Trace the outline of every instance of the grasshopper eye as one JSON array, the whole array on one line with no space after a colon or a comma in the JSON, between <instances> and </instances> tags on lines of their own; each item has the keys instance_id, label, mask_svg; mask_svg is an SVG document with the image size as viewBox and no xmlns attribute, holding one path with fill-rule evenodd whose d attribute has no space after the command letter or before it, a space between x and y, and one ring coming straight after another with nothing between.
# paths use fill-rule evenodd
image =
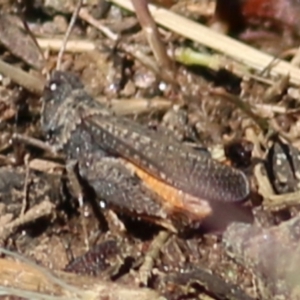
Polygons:
<instances>
[{"instance_id":1,"label":"grasshopper eye","mask_svg":"<svg viewBox=\"0 0 300 300\"><path fill-rule=\"evenodd\" d=\"M50 82L49 85L48 89L52 92L55 92L57 89L59 85L59 82L55 80L54 80Z\"/></svg>"},{"instance_id":2,"label":"grasshopper eye","mask_svg":"<svg viewBox=\"0 0 300 300\"><path fill-rule=\"evenodd\" d=\"M58 97L56 96L59 95L64 83L59 80L55 79L50 79L50 81L48 81L44 89L43 96L43 101L46 102L50 101Z\"/></svg>"},{"instance_id":3,"label":"grasshopper eye","mask_svg":"<svg viewBox=\"0 0 300 300\"><path fill-rule=\"evenodd\" d=\"M58 82L60 81L53 79L55 80L50 80L47 85L46 88L49 92L54 92L58 89L61 84L61 82Z\"/></svg>"},{"instance_id":4,"label":"grasshopper eye","mask_svg":"<svg viewBox=\"0 0 300 300\"><path fill-rule=\"evenodd\" d=\"M50 80L47 83L44 90L43 97L44 101L55 100L59 101L65 98L74 90L83 88L83 86L79 78L75 75L71 73L62 71L54 71L51 76Z\"/></svg>"}]
</instances>

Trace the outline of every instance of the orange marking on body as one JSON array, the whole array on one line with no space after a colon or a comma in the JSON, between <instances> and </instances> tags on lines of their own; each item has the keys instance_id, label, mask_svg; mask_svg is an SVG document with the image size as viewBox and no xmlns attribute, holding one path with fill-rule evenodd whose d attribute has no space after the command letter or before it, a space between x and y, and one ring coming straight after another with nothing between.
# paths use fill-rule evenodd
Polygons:
<instances>
[{"instance_id":1,"label":"orange marking on body","mask_svg":"<svg viewBox=\"0 0 300 300\"><path fill-rule=\"evenodd\" d=\"M162 204L167 210L172 211L178 211L186 214L190 217L195 220L200 220L205 218L212 213L211 207L208 201L193 196L175 188L168 184L154 177L148 173L131 163L126 161L125 165L135 172L136 174L143 182L147 187L161 197L164 201Z\"/></svg>"},{"instance_id":2,"label":"orange marking on body","mask_svg":"<svg viewBox=\"0 0 300 300\"><path fill-rule=\"evenodd\" d=\"M221 163L228 166L232 167L232 162L228 159L225 160L221 162Z\"/></svg>"}]
</instances>

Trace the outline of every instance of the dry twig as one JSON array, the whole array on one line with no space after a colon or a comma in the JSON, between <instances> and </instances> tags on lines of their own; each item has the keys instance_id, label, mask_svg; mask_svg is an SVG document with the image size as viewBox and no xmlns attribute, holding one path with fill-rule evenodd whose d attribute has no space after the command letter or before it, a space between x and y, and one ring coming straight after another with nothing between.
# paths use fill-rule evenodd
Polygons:
<instances>
[{"instance_id":1,"label":"dry twig","mask_svg":"<svg viewBox=\"0 0 300 300\"><path fill-rule=\"evenodd\" d=\"M300 69L289 63L273 57L256 49L222 34L218 33L203 25L194 22L163 8L159 8L150 4L148 6L154 20L160 25L178 34L207 47L231 57L241 62L259 72L264 71L268 66L272 65L270 72L270 76L290 76L290 82L296 85L300 85ZM134 12L134 8L130 0L111 0L113 3Z\"/></svg>"},{"instance_id":2,"label":"dry twig","mask_svg":"<svg viewBox=\"0 0 300 300\"><path fill-rule=\"evenodd\" d=\"M4 241L19 227L26 224L34 221L42 217L51 215L53 211L54 206L53 205L50 201L46 200L41 203L33 207L24 214L7 224L6 224L0 228L0 241ZM3 271L2 267L1 270Z\"/></svg>"},{"instance_id":3,"label":"dry twig","mask_svg":"<svg viewBox=\"0 0 300 300\"><path fill-rule=\"evenodd\" d=\"M136 14L140 24L143 29L146 36L148 42L152 50L158 64L161 69L161 73L162 77L166 77L170 81L174 76L174 67L171 60L167 54L166 49L161 40L158 29L154 21L148 8L148 4L147 0L131 0Z\"/></svg>"},{"instance_id":4,"label":"dry twig","mask_svg":"<svg viewBox=\"0 0 300 300\"><path fill-rule=\"evenodd\" d=\"M62 69L61 68L62 57L66 47L67 42L69 38L75 23L80 9L82 5L82 0L78 0L78 2L74 11L70 22L67 30L65 34L62 46L58 54L57 58L57 62L56 69L58 70Z\"/></svg>"},{"instance_id":5,"label":"dry twig","mask_svg":"<svg viewBox=\"0 0 300 300\"><path fill-rule=\"evenodd\" d=\"M134 299L147 300L165 300L165 298L160 296L155 292L149 289L143 288L132 288L134 287L99 280L98 278L76 275L58 271L53 274L43 268L16 254L2 248L0 248L0 251L21 261L14 261L8 258L0 259L0 295L13 295L28 299L71 300L77 299L88 300L130 300Z\"/></svg>"}]
</instances>

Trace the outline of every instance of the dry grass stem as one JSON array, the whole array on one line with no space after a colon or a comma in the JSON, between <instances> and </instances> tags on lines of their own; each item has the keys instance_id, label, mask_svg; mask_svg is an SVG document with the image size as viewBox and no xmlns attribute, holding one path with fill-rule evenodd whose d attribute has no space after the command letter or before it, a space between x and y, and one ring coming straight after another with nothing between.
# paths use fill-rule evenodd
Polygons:
<instances>
[{"instance_id":1,"label":"dry grass stem","mask_svg":"<svg viewBox=\"0 0 300 300\"><path fill-rule=\"evenodd\" d=\"M0 74L1 74L9 78L16 83L21 86L34 93L41 94L43 90L44 86L44 82L43 80L24 71L19 68L0 60Z\"/></svg>"},{"instance_id":2,"label":"dry grass stem","mask_svg":"<svg viewBox=\"0 0 300 300\"><path fill-rule=\"evenodd\" d=\"M178 34L201 44L218 52L220 52L241 62L259 72L264 71L268 66L272 64L270 71L270 76L284 76L289 75L291 84L300 85L300 70L290 63L277 59L272 56L247 45L222 34L218 33L203 25L199 24L166 9L157 7L150 4L148 6L154 20L160 25ZM130 0L110 0L114 3L130 11L135 11Z\"/></svg>"},{"instance_id":3,"label":"dry grass stem","mask_svg":"<svg viewBox=\"0 0 300 300\"><path fill-rule=\"evenodd\" d=\"M173 65L171 59L167 56L166 48L162 42L160 36L158 29L148 8L148 2L145 0L131 0L136 14L140 24L143 29L146 36L148 42L152 50L158 64L162 68L167 72L172 73L173 69ZM169 76L173 76L170 73Z\"/></svg>"},{"instance_id":4,"label":"dry grass stem","mask_svg":"<svg viewBox=\"0 0 300 300\"><path fill-rule=\"evenodd\" d=\"M1 272L0 277L0 295L12 295L21 296L22 298L31 299L71 300L75 299L90 300L129 300L133 299L148 300L164 300L165 298L161 297L155 292L145 288L134 288L123 285L102 281L97 278L77 275L58 271L53 274L44 268L33 263L22 257L20 261L16 261L6 258L0 258L0 265ZM3 253L20 258L20 256L4 249L0 249Z\"/></svg>"},{"instance_id":5,"label":"dry grass stem","mask_svg":"<svg viewBox=\"0 0 300 300\"><path fill-rule=\"evenodd\" d=\"M75 24L76 20L78 16L79 11L82 5L83 0L78 0L77 4L72 15L69 25L65 34L64 37L62 46L58 54L57 58L57 62L56 69L59 70L61 69L61 65L63 54L65 50L66 46L66 44L71 34L73 28Z\"/></svg>"}]
</instances>

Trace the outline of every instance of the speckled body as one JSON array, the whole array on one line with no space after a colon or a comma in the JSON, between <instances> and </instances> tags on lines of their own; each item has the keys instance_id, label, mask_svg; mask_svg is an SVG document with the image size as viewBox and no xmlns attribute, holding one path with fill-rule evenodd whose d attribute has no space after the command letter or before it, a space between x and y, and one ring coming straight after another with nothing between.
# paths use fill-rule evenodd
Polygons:
<instances>
[{"instance_id":1,"label":"speckled body","mask_svg":"<svg viewBox=\"0 0 300 300\"><path fill-rule=\"evenodd\" d=\"M245 200L249 194L249 184L247 178L242 172L225 165L218 163L205 154L192 149L182 144L175 139L162 133L151 130L130 120L116 116L103 105L96 102L83 90L83 86L75 76L69 73L55 71L44 92L43 101L42 126L49 139L50 143L58 150L64 151L69 159L79 160L79 173L96 191L97 195L106 198L110 198L112 202L117 201L124 206L130 196L127 192L133 191L133 197L138 199L134 204L144 209L139 211L141 214L149 212L164 219L165 213L155 207L157 195L139 185L139 178L122 165L122 160L128 162L152 176L183 193L189 194L194 206L198 200L230 202ZM141 198L136 195L145 194L147 200L144 205ZM150 198L155 199L151 203Z\"/></svg>"}]
</instances>

